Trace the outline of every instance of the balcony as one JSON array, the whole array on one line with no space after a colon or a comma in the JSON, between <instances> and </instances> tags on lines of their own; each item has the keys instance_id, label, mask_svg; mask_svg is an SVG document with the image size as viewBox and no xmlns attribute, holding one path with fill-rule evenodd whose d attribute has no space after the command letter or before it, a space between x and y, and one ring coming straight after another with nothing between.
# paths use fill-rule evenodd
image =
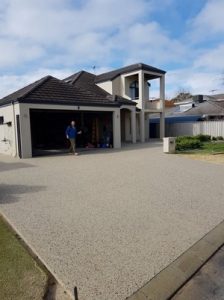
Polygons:
<instances>
[{"instance_id":1,"label":"balcony","mask_svg":"<svg viewBox=\"0 0 224 300\"><path fill-rule=\"evenodd\" d=\"M145 109L147 110L158 111L156 110L160 111L162 109L161 106L160 100L145 100Z\"/></svg>"}]
</instances>

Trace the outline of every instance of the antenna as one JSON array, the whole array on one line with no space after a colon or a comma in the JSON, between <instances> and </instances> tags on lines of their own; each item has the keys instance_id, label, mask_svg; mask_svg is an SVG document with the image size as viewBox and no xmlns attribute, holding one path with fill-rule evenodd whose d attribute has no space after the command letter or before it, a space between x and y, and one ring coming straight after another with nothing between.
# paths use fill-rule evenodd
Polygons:
<instances>
[{"instance_id":1,"label":"antenna","mask_svg":"<svg viewBox=\"0 0 224 300\"><path fill-rule=\"evenodd\" d=\"M94 64L92 67L94 74L96 74L96 66Z\"/></svg>"}]
</instances>

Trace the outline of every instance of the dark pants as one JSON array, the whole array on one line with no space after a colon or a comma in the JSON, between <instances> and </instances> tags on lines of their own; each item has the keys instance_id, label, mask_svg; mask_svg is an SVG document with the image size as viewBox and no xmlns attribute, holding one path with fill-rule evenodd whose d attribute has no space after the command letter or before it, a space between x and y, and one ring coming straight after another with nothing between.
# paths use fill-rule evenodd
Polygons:
<instances>
[{"instance_id":1,"label":"dark pants","mask_svg":"<svg viewBox=\"0 0 224 300\"><path fill-rule=\"evenodd\" d=\"M71 138L69 139L70 143L69 152L74 153L75 153L76 149L76 143L75 138Z\"/></svg>"}]
</instances>

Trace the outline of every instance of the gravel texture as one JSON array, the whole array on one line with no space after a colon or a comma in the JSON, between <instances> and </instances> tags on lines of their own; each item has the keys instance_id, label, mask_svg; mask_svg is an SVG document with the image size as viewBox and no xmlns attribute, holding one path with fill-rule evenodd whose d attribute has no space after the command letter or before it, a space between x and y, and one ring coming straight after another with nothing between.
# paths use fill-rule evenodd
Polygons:
<instances>
[{"instance_id":1,"label":"gravel texture","mask_svg":"<svg viewBox=\"0 0 224 300\"><path fill-rule=\"evenodd\" d=\"M139 288L221 221L224 217L224 166L191 160L182 156L163 154L161 144L153 143L126 148L121 151L110 150L84 154L79 156L62 155L19 160L0 155L0 209L36 251L71 292L74 286L78 287L80 300L123 300Z\"/></svg>"}]
</instances>

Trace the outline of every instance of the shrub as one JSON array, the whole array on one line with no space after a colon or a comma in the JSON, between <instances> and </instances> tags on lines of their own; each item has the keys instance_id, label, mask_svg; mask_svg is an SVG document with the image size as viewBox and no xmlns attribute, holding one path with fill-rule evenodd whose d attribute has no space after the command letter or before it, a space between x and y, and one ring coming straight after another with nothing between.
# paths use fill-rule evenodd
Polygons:
<instances>
[{"instance_id":1,"label":"shrub","mask_svg":"<svg viewBox=\"0 0 224 300\"><path fill-rule=\"evenodd\" d=\"M218 140L224 140L224 138L222 136L218 136L217 139Z\"/></svg>"},{"instance_id":2,"label":"shrub","mask_svg":"<svg viewBox=\"0 0 224 300\"><path fill-rule=\"evenodd\" d=\"M202 144L202 143L197 137L187 136L181 136L176 139L176 150L181 151L185 150L196 149L201 148Z\"/></svg>"},{"instance_id":3,"label":"shrub","mask_svg":"<svg viewBox=\"0 0 224 300\"><path fill-rule=\"evenodd\" d=\"M211 135L206 135L200 134L194 137L198 139L202 142L207 142L211 141Z\"/></svg>"},{"instance_id":4,"label":"shrub","mask_svg":"<svg viewBox=\"0 0 224 300\"><path fill-rule=\"evenodd\" d=\"M212 141L216 141L217 139L217 138L213 136L212 139Z\"/></svg>"}]
</instances>

